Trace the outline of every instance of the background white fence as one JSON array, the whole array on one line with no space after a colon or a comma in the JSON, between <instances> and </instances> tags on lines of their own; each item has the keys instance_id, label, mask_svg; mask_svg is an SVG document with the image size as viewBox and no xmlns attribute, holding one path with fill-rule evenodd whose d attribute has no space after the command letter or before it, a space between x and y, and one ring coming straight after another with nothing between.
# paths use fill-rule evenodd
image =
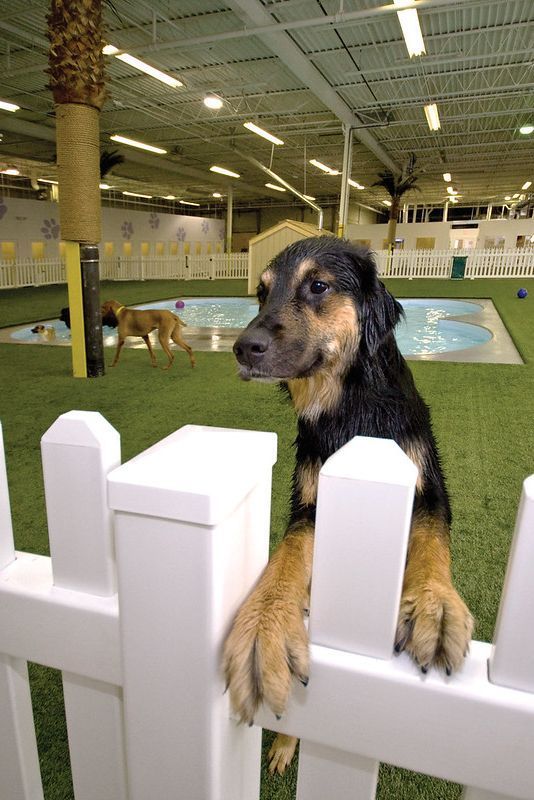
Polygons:
<instances>
[{"instance_id":1,"label":"background white fence","mask_svg":"<svg viewBox=\"0 0 534 800\"><path fill-rule=\"evenodd\" d=\"M380 274L385 277L412 278L450 278L454 256L466 257L465 278L534 278L534 248L507 250L448 250L444 251L428 250L399 250L391 254L386 251L378 251L376 255ZM125 257L101 258L100 273L102 280L121 280L247 278L249 253L232 253L232 254ZM10 262L0 262L0 289L66 282L64 261L58 260L29 260Z\"/></svg>"},{"instance_id":2,"label":"background white fence","mask_svg":"<svg viewBox=\"0 0 534 800\"><path fill-rule=\"evenodd\" d=\"M100 264L100 276L102 280L197 279L242 278L246 279L248 275L248 253L233 253L231 254L195 255L182 255L159 257L124 257L102 258ZM15 262L0 262L0 288L16 288L26 286L36 286L66 282L65 261L58 259L35 260L28 259Z\"/></svg>"},{"instance_id":3,"label":"background white fence","mask_svg":"<svg viewBox=\"0 0 534 800\"><path fill-rule=\"evenodd\" d=\"M385 277L398 278L451 278L453 258L462 257L466 258L465 279L484 278L534 278L534 248L525 248L506 251L501 249L471 250L398 250L391 254L386 251L380 251L376 254L380 274Z\"/></svg>"},{"instance_id":4,"label":"background white fence","mask_svg":"<svg viewBox=\"0 0 534 800\"><path fill-rule=\"evenodd\" d=\"M310 619L311 663L309 687L296 686L287 712L281 720L263 709L251 728L232 722L219 665L221 646L236 609L255 582L268 557L271 470L276 457L276 436L268 433L186 426L120 467L119 434L96 412L72 412L62 415L43 437L42 450L51 558L14 552L4 461L0 455L0 685L0 795L3 800L42 800L26 664L27 659L62 670L75 800L253 800L259 797L261 726L301 736L298 793L300 800L373 800L379 760L466 784L465 800L531 800L534 796L534 584L534 475L525 481L493 646L475 641L461 671L448 679L432 670L424 676L406 656L391 657L417 469L392 441L356 438L335 454L321 470Z\"/></svg>"}]
</instances>

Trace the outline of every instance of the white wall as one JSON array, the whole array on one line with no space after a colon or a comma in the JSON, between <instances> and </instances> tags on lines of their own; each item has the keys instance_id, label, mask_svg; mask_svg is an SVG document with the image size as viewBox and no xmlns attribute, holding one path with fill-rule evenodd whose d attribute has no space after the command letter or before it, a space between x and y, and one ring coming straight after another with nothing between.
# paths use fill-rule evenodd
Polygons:
<instances>
[{"instance_id":1,"label":"white wall","mask_svg":"<svg viewBox=\"0 0 534 800\"><path fill-rule=\"evenodd\" d=\"M500 220L478 221L478 235L476 243L476 248L483 248L487 239L504 238L504 249L514 249L516 245L516 237L522 235L534 235L534 219L518 220ZM404 239L404 249L416 249L416 238L433 237L435 241L434 250L450 249L452 222L430 222L428 223L398 223L396 237ZM358 224L348 223L347 228L347 237L352 240L358 240L369 241L372 250L383 250L384 241L387 237L387 224Z\"/></svg>"},{"instance_id":2,"label":"white wall","mask_svg":"<svg viewBox=\"0 0 534 800\"><path fill-rule=\"evenodd\" d=\"M191 253L223 252L224 248L225 221L220 219L176 215L116 208L102 208L102 233L101 254L105 253L105 243L111 244L115 255L123 255L125 243L131 242L131 256L140 256L142 243L147 243L150 255L156 254L156 243L161 243L165 254L171 254L172 249L182 252L188 247ZM15 198L6 198L0 201L0 242L15 242L16 258L27 258L32 256L32 243L44 242L45 257L57 258L61 238L59 224L59 208L57 203Z\"/></svg>"}]
</instances>

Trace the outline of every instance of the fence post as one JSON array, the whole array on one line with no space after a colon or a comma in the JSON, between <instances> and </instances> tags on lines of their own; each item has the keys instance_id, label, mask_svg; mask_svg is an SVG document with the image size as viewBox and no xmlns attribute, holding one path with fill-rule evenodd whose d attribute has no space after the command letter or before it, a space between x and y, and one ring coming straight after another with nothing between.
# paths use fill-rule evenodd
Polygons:
<instances>
[{"instance_id":1,"label":"fence post","mask_svg":"<svg viewBox=\"0 0 534 800\"><path fill-rule=\"evenodd\" d=\"M99 413L72 411L59 417L44 435L41 444L54 586L100 596L111 596L116 593L116 574L114 556L112 517L107 505L106 474L120 463L120 436ZM127 800L125 774L121 688L63 671L63 684L73 781L76 800L94 800L99 798Z\"/></svg>"},{"instance_id":2,"label":"fence post","mask_svg":"<svg viewBox=\"0 0 534 800\"><path fill-rule=\"evenodd\" d=\"M42 800L43 796L32 710L27 664L25 660L0 654L0 718L2 722L0 729L0 770L2 798L6 800ZM2 428L0 423L0 572L15 560L15 554L3 443Z\"/></svg>"},{"instance_id":3,"label":"fence post","mask_svg":"<svg viewBox=\"0 0 534 800\"><path fill-rule=\"evenodd\" d=\"M257 578L268 557L271 469L275 460L276 438L274 434L191 426L187 425L109 475L109 504L115 510L127 757L130 800L167 800L174 797L186 797L190 800L256 800L259 796L261 730L231 721L220 668L220 648L235 612Z\"/></svg>"},{"instance_id":4,"label":"fence post","mask_svg":"<svg viewBox=\"0 0 534 800\"><path fill-rule=\"evenodd\" d=\"M393 440L356 437L329 458L321 470L319 481L312 590L310 604L310 640L314 644L389 660L392 655L410 526L417 469ZM379 763L371 759L337 752L334 759L330 748L302 741L300 747L297 800L320 800L327 796L342 800L374 800Z\"/></svg>"}]
</instances>

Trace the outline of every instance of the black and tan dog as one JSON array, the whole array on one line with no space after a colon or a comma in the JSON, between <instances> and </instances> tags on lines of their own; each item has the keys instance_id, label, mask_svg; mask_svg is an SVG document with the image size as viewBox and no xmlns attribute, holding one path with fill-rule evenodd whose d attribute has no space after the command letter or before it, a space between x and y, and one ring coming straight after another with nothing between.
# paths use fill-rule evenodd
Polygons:
<instances>
[{"instance_id":1,"label":"black and tan dog","mask_svg":"<svg viewBox=\"0 0 534 800\"><path fill-rule=\"evenodd\" d=\"M419 470L395 646L397 653L405 649L425 673L433 664L449 673L459 668L468 649L473 625L471 614L451 583L449 540L451 511L427 407L418 393L410 371L397 346L393 332L403 310L378 279L374 261L368 252L335 237L317 237L296 242L279 254L263 272L258 289L260 312L233 345L243 379L277 379L288 390L299 419L289 529L253 590L239 610L224 647L224 666L232 707L241 720L250 724L260 703L265 702L278 716L284 712L293 675L305 684L308 680L308 642L302 614L308 603L311 576L318 473L325 459L356 435L394 439L415 463ZM270 752L271 770L283 772L293 754L297 740L279 734Z\"/></svg>"},{"instance_id":2,"label":"black and tan dog","mask_svg":"<svg viewBox=\"0 0 534 800\"><path fill-rule=\"evenodd\" d=\"M117 363L126 337L131 336L141 337L147 346L153 367L157 367L157 361L148 334L157 329L160 344L167 356L168 362L164 369L169 369L174 359L174 355L169 345L170 339L188 353L192 368L196 365L192 349L181 337L181 327L186 325L177 315L168 310L154 309L140 310L126 307L114 300L104 302L101 309L103 326L118 327L118 343L116 353L111 366L114 367Z\"/></svg>"}]
</instances>

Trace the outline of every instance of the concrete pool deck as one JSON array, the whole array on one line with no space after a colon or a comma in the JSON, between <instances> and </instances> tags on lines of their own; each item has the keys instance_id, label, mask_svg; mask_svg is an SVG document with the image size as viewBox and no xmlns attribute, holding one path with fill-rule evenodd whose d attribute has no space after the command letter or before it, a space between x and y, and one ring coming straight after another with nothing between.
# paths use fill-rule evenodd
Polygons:
<instances>
[{"instance_id":1,"label":"concrete pool deck","mask_svg":"<svg viewBox=\"0 0 534 800\"><path fill-rule=\"evenodd\" d=\"M407 361L442 361L462 363L481 363L520 364L524 363L498 313L492 301L488 299L454 298L479 305L481 312L446 317L448 321L456 321L475 325L485 328L491 332L492 338L483 344L459 350L433 354L405 355ZM188 325L184 330L184 337L193 350L199 352L231 352L234 343L242 329L238 328L212 327L196 327ZM49 340L38 334L31 340L22 341L12 338L12 333L30 327L27 324L0 329L0 343L23 344L38 344L48 346L71 346L69 341ZM144 342L140 339L129 337L125 342L125 347L146 349ZM104 337L105 347L116 347L116 340L114 336ZM47 326L52 325L57 319L35 321L30 325L41 324ZM155 347L160 348L155 335L151 334L151 341Z\"/></svg>"}]
</instances>

